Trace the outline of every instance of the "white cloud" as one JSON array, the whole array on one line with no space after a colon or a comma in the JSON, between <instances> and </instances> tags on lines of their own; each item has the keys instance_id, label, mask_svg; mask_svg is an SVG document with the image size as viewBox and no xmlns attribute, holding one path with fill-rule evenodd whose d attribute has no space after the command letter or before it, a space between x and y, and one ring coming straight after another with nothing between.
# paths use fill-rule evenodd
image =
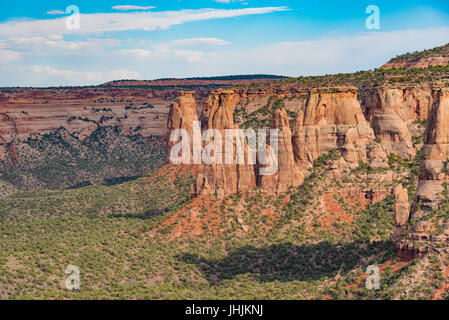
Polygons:
<instances>
[{"instance_id":1,"label":"white cloud","mask_svg":"<svg viewBox=\"0 0 449 320\"><path fill-rule=\"evenodd\" d=\"M44 36L50 34L68 34L73 33L80 34L84 34L113 31L140 30L150 31L155 30L167 29L174 25L177 25L193 21L227 18L249 15L257 15L289 10L287 7L262 7L258 8L250 8L227 10L229 9L205 9L153 12L100 13L90 14L80 14L80 29L66 29L65 24L66 18L34 20L30 21L13 21L5 22L0 24L0 36L28 36L37 35Z\"/></svg>"},{"instance_id":2,"label":"white cloud","mask_svg":"<svg viewBox=\"0 0 449 320\"><path fill-rule=\"evenodd\" d=\"M118 46L122 41L120 40L103 38L105 39L88 38L81 41L65 41L61 35L50 35L46 37L41 36L21 37L12 37L4 40L0 40L0 47L18 50L24 53L28 52L35 55L41 52L44 54L47 53L56 52L62 55L77 52L81 54L87 51L97 51L105 49L105 48Z\"/></svg>"},{"instance_id":3,"label":"white cloud","mask_svg":"<svg viewBox=\"0 0 449 320\"><path fill-rule=\"evenodd\" d=\"M1 45L0 47L0 64L5 64L13 62L20 60L20 59L22 55L21 53L16 51L8 50L1 49Z\"/></svg>"},{"instance_id":4,"label":"white cloud","mask_svg":"<svg viewBox=\"0 0 449 320\"><path fill-rule=\"evenodd\" d=\"M61 10L49 10L51 11L47 11L46 14L51 15L62 15L66 14L66 12Z\"/></svg>"},{"instance_id":5,"label":"white cloud","mask_svg":"<svg viewBox=\"0 0 449 320\"><path fill-rule=\"evenodd\" d=\"M232 2L242 2L246 0L212 0L218 3L224 3L228 4ZM248 3L244 3L242 4L246 4Z\"/></svg>"},{"instance_id":6,"label":"white cloud","mask_svg":"<svg viewBox=\"0 0 449 320\"><path fill-rule=\"evenodd\" d=\"M295 76L304 75L318 75L336 73L352 72L371 69L379 67L396 55L435 47L449 42L449 27L385 32L371 32L348 37L330 38L308 41L274 43L249 50L218 52L216 58L209 64L204 64L202 70L209 75L213 74L248 73L271 73Z\"/></svg>"},{"instance_id":7,"label":"white cloud","mask_svg":"<svg viewBox=\"0 0 449 320\"><path fill-rule=\"evenodd\" d=\"M192 38L188 39L180 39L165 43L168 45L182 46L201 45L217 45L221 46L225 45L229 45L230 43L224 40L216 38Z\"/></svg>"},{"instance_id":8,"label":"white cloud","mask_svg":"<svg viewBox=\"0 0 449 320\"><path fill-rule=\"evenodd\" d=\"M129 58L136 59L140 62L144 61L150 63L170 63L185 62L192 63L205 62L209 59L215 57L217 53L211 52L205 52L197 50L186 50L172 49L163 45L159 45L155 47L154 51L152 51L141 49L122 49L117 51L117 53L124 56Z\"/></svg>"},{"instance_id":9,"label":"white cloud","mask_svg":"<svg viewBox=\"0 0 449 320\"><path fill-rule=\"evenodd\" d=\"M8 67L3 69L13 72L19 72L27 74L30 77L36 77L43 82L46 82L48 78L53 79L58 79L62 83L73 83L74 85L87 84L96 84L117 79L139 79L140 75L138 72L124 69L122 70L116 70L101 72L80 71L60 69L50 66L34 65L33 66L21 67Z\"/></svg>"},{"instance_id":10,"label":"white cloud","mask_svg":"<svg viewBox=\"0 0 449 320\"><path fill-rule=\"evenodd\" d=\"M87 39L74 43L79 49L73 49L68 41L59 36L37 37L16 37L0 42L1 63L7 62L0 74L0 86L84 85L101 83L109 80L127 78L138 78L149 79L171 77L210 76L215 75L269 73L295 76L327 74L372 69L380 66L396 55L442 45L449 42L449 28L438 28L384 32L368 32L352 36L329 38L307 41L296 41L276 43L245 49L240 49L229 47L213 47L214 53L207 47L193 48L167 43L157 43L107 39Z\"/></svg>"},{"instance_id":11,"label":"white cloud","mask_svg":"<svg viewBox=\"0 0 449 320\"><path fill-rule=\"evenodd\" d=\"M196 63L204 61L209 58L214 57L217 55L214 53L206 53L201 51L181 50L176 50L172 52L175 56L186 60L187 62L192 63Z\"/></svg>"},{"instance_id":12,"label":"white cloud","mask_svg":"<svg viewBox=\"0 0 449 320\"><path fill-rule=\"evenodd\" d=\"M112 9L121 11L138 10L146 10L153 9L156 7L152 6L145 6L127 5L116 5L118 6L113 6Z\"/></svg>"}]
</instances>

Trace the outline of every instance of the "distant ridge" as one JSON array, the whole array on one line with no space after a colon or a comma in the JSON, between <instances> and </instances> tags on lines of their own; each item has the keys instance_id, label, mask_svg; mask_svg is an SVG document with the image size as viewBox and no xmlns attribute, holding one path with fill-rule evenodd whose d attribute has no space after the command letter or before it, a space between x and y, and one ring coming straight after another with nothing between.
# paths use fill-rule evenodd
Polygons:
<instances>
[{"instance_id":1,"label":"distant ridge","mask_svg":"<svg viewBox=\"0 0 449 320\"><path fill-rule=\"evenodd\" d=\"M192 86L208 86L215 85L224 86L229 85L248 84L260 82L266 82L288 78L285 76L261 74L257 74L255 75L233 75L223 76L203 77L181 78L164 78L152 80L129 80L131 79L116 80L105 83L101 86L171 86L175 87Z\"/></svg>"},{"instance_id":2,"label":"distant ridge","mask_svg":"<svg viewBox=\"0 0 449 320\"><path fill-rule=\"evenodd\" d=\"M408 53L400 55L390 60L387 64L383 65L380 69L391 69L395 68L414 69L424 69L430 67L443 66L447 66L449 63L449 42L448 44L430 49L425 50L421 51L416 51L412 53Z\"/></svg>"},{"instance_id":3,"label":"distant ridge","mask_svg":"<svg viewBox=\"0 0 449 320\"><path fill-rule=\"evenodd\" d=\"M162 78L151 80L141 80L144 81L160 81L183 80L206 80L210 81L217 80L221 80L225 81L230 80L239 80L262 79L280 79L289 78L286 76L275 75L265 74L256 74L252 75L232 75L222 76L200 77L177 78ZM137 81L135 80L115 80L114 82Z\"/></svg>"}]
</instances>

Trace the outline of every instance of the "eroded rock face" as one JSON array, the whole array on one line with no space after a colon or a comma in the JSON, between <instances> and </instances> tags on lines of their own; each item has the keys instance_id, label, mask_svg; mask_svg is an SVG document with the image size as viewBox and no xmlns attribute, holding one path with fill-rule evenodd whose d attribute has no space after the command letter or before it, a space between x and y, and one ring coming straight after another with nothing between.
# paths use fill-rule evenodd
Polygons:
<instances>
[{"instance_id":1,"label":"eroded rock face","mask_svg":"<svg viewBox=\"0 0 449 320\"><path fill-rule=\"evenodd\" d=\"M167 152L168 162L171 163L170 154L173 147L175 145L180 141L171 141L170 137L173 131L179 129L184 129L188 133L190 141L189 147L190 149L190 159L194 158L193 157L193 152L194 126L197 125L198 120L197 111L197 104L195 99L194 92L189 91L187 92L181 92L177 102L173 103L171 106L168 118L167 126L168 130Z\"/></svg>"},{"instance_id":2,"label":"eroded rock face","mask_svg":"<svg viewBox=\"0 0 449 320\"><path fill-rule=\"evenodd\" d=\"M420 163L419 182L416 194L416 198L411 213L411 219L417 222L408 227L410 232L404 235L396 244L402 253L413 256L420 255L433 250L443 250L449 246L449 229L447 225L443 225L443 232L439 232L435 221L423 219L439 207L444 196L444 189L449 181L449 172L448 168L449 160L449 88L443 88L435 92L435 102L427 121L423 151Z\"/></svg>"},{"instance_id":3,"label":"eroded rock face","mask_svg":"<svg viewBox=\"0 0 449 320\"><path fill-rule=\"evenodd\" d=\"M416 120L422 120L426 119L433 105L433 90L428 87L424 86L422 87L414 87L398 88L382 87L369 90L364 94L362 103L365 114L367 118L371 123L377 137L382 140L383 145L389 153L393 153L408 158L413 157L421 146L415 146L412 141L412 136L419 136L423 134L424 128L415 124Z\"/></svg>"},{"instance_id":4,"label":"eroded rock face","mask_svg":"<svg viewBox=\"0 0 449 320\"><path fill-rule=\"evenodd\" d=\"M199 172L197 180L196 191L198 195L215 195L219 198L223 198L230 195L239 193L244 194L248 194L254 191L256 184L255 166L248 163L246 155L244 164L238 164L236 158L236 140L233 140L231 156L234 164L226 164L226 152L231 152L231 150L226 150L225 139L225 130L230 129L236 129L239 127L234 124L233 117L234 108L239 99L235 92L231 90L217 90L212 92L204 107L205 112L207 112L207 121L205 129L217 129L221 134L222 138L222 152L215 154L215 158L221 159L213 164L207 164L203 163L199 168ZM248 145L244 142L244 149L248 151ZM208 143L204 143L205 147Z\"/></svg>"},{"instance_id":5,"label":"eroded rock face","mask_svg":"<svg viewBox=\"0 0 449 320\"><path fill-rule=\"evenodd\" d=\"M393 191L394 195L395 213L395 222L397 227L402 227L406 226L409 221L410 213L410 207L408 195L408 191L400 183Z\"/></svg>"},{"instance_id":6,"label":"eroded rock face","mask_svg":"<svg viewBox=\"0 0 449 320\"><path fill-rule=\"evenodd\" d=\"M278 158L277 156L278 166L277 173L273 175L261 175L259 179L260 187L262 193L271 194L287 193L289 187L300 185L304 180L304 174L300 169L295 162L292 140L292 133L290 127L289 120L285 109L281 108L281 109L274 110L271 129L278 129Z\"/></svg>"},{"instance_id":7,"label":"eroded rock face","mask_svg":"<svg viewBox=\"0 0 449 320\"><path fill-rule=\"evenodd\" d=\"M1 103L0 110L0 141L9 142L16 137L20 140L26 140L30 135L50 133L63 127L83 140L99 127L112 126L117 126L125 133L129 135L138 134L145 136L155 135L162 136L166 135L167 125L168 107L172 98L167 92L152 92L148 90L138 89L129 90L121 88L91 88L87 89L69 89L65 90L37 89L28 89L18 90L8 94L5 103Z\"/></svg>"},{"instance_id":8,"label":"eroded rock face","mask_svg":"<svg viewBox=\"0 0 449 320\"><path fill-rule=\"evenodd\" d=\"M430 55L421 57L406 59L398 61L389 62L381 67L380 69L405 68L406 69L422 69L437 66L447 66L449 63L449 55L439 54Z\"/></svg>"},{"instance_id":9,"label":"eroded rock face","mask_svg":"<svg viewBox=\"0 0 449 320\"><path fill-rule=\"evenodd\" d=\"M423 149L420 165L420 181L417 192L417 200L422 202L421 210L429 211L434 210L441 196L443 189L443 184L449 182L449 88L443 88L438 91L435 102L435 107L429 116L425 136L425 145Z\"/></svg>"},{"instance_id":10,"label":"eroded rock face","mask_svg":"<svg viewBox=\"0 0 449 320\"><path fill-rule=\"evenodd\" d=\"M201 164L196 187L197 194L215 195L221 198L237 193L249 194L258 185L262 193L269 194L286 193L291 186L298 186L303 182L308 170L320 156L336 149L343 157L331 165L332 174L337 175L339 171L357 168L361 162L367 162L374 167L382 167L387 165L387 156L383 146L374 141L374 133L365 118L357 98L357 89L353 87L311 89L307 96L307 99L297 105L297 115L291 125L285 108L274 108L271 129L278 129L278 171L272 175L262 175L260 169L266 167L260 163L256 165L248 164L248 145L246 139L244 144L245 154L245 164L237 164L235 153L236 143L233 139L232 155L228 154L224 142L222 152L216 155L220 160L217 164ZM215 129L219 131L224 139L226 130L239 128L234 122L234 108L244 100L249 106L248 94L233 90L217 90L212 92L204 106L201 118L202 130ZM179 105L175 105L168 124L175 122L179 124L170 128L180 127L180 120L173 118ZM233 158L235 164L224 164L226 156ZM203 148L209 145L209 140L203 143ZM281 92L281 97L287 93ZM182 114L182 109L176 112ZM190 110L195 109L192 104ZM265 93L261 93L264 98Z\"/></svg>"},{"instance_id":11,"label":"eroded rock face","mask_svg":"<svg viewBox=\"0 0 449 320\"><path fill-rule=\"evenodd\" d=\"M353 169L359 166L359 161L365 162L369 161L367 156L370 149L378 162L385 156L381 148L374 151L371 145L375 137L373 132L365 118L357 98L357 89L353 87L343 87L339 88L312 89L304 109L300 110L294 122L293 131L293 144L295 159L302 167L310 167L318 157L335 149L339 150L343 157L341 166L349 169Z\"/></svg>"}]
</instances>

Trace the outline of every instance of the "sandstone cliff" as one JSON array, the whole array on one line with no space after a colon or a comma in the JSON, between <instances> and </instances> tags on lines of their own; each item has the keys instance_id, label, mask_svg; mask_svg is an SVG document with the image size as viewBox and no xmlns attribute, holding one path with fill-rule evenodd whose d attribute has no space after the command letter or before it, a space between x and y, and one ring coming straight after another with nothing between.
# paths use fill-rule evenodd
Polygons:
<instances>
[{"instance_id":1,"label":"sandstone cliff","mask_svg":"<svg viewBox=\"0 0 449 320\"><path fill-rule=\"evenodd\" d=\"M380 68L381 69L403 68L408 69L421 69L438 66L447 66L449 63L449 54L433 54L427 56L419 57L415 57L393 61L387 63Z\"/></svg>"},{"instance_id":2,"label":"sandstone cliff","mask_svg":"<svg viewBox=\"0 0 449 320\"><path fill-rule=\"evenodd\" d=\"M395 87L382 87L369 89L364 92L362 100L362 104L365 115L371 123L375 133L389 153L393 153L408 158L413 157L421 146L413 143L412 137L422 136L424 132L424 126L420 125L421 120L426 120L434 102L433 94L434 89L425 85L423 86Z\"/></svg>"},{"instance_id":3,"label":"sandstone cliff","mask_svg":"<svg viewBox=\"0 0 449 320\"><path fill-rule=\"evenodd\" d=\"M222 152L212 152L211 154L217 161L213 164L204 164L200 165L196 188L197 194L216 195L219 199L235 193L247 194L253 191L256 186L256 181L255 166L248 163L248 157L245 156L244 164L238 164L236 158L237 140L233 140L232 147L230 151L226 149L224 138L226 129L236 129L239 127L234 124L233 113L235 105L238 101L238 97L233 90L219 90L212 92L204 107L204 117L207 113L207 121L205 129L216 129L222 134L221 148ZM230 156L233 159L232 164L225 164L226 156ZM248 146L246 141L243 146L244 150L248 151ZM231 154L225 155L231 151Z\"/></svg>"},{"instance_id":4,"label":"sandstone cliff","mask_svg":"<svg viewBox=\"0 0 449 320\"><path fill-rule=\"evenodd\" d=\"M444 183L449 181L449 170L448 166L449 156L449 88L444 88L439 90L435 102L435 106L432 112L429 116L425 136L425 144L420 164L420 182L417 192L417 200L422 202L421 210L430 211L435 209L442 192ZM414 218L419 213L419 209L414 214Z\"/></svg>"},{"instance_id":5,"label":"sandstone cliff","mask_svg":"<svg viewBox=\"0 0 449 320\"><path fill-rule=\"evenodd\" d=\"M14 139L25 140L32 135L51 133L62 127L76 135L83 140L99 127L115 126L121 129L124 133L129 135L138 134L145 136L155 135L162 136L166 135L168 114L170 102L176 95L172 92L162 90L158 91L138 89L131 90L122 88L89 88L85 89L13 89L4 94L0 107L0 143L8 143Z\"/></svg>"},{"instance_id":6,"label":"sandstone cliff","mask_svg":"<svg viewBox=\"0 0 449 320\"><path fill-rule=\"evenodd\" d=\"M311 89L305 107L299 111L293 125L293 145L297 162L303 167L310 167L318 157L332 150L339 150L343 157L339 164L340 168L353 169L359 166L360 161L365 162L385 157L379 149L375 157L372 153L372 159L368 159L368 152L373 149L374 133L365 119L360 105L357 99L357 89L353 87L340 87L335 88Z\"/></svg>"},{"instance_id":7,"label":"sandstone cliff","mask_svg":"<svg viewBox=\"0 0 449 320\"><path fill-rule=\"evenodd\" d=\"M171 163L170 156L170 152L175 144L177 144L179 140L177 141L171 141L170 137L173 131L177 129L182 129L186 130L188 134L190 151L190 157L192 160L193 154L193 150L194 128L198 121L197 110L197 105L195 97L194 92L190 91L188 92L181 92L177 102L175 102L171 105L168 120L167 126L168 130L168 138L167 144L168 152L167 156L168 158L168 162Z\"/></svg>"},{"instance_id":8,"label":"sandstone cliff","mask_svg":"<svg viewBox=\"0 0 449 320\"><path fill-rule=\"evenodd\" d=\"M441 207L442 203L447 201L447 184L449 180L449 88L445 88L435 91L434 105L429 115L428 121L425 134L425 142L420 163L419 182L414 205L411 211L411 220L413 223L409 226L410 232L405 234L402 239L397 244L400 250L407 254L415 255L424 253L433 250L443 250L449 243L449 224L443 219L448 209L447 207Z\"/></svg>"},{"instance_id":9,"label":"sandstone cliff","mask_svg":"<svg viewBox=\"0 0 449 320\"><path fill-rule=\"evenodd\" d=\"M334 150L341 154L341 159L328 162L332 174L336 175L342 170L349 170L357 168L361 162L367 163L374 167L387 167L387 155L382 145L376 142L374 132L365 118L357 98L357 89L353 87L316 88L308 91L297 91L293 96L291 91L277 93L276 98L282 100L284 107L275 107L272 111L271 129L278 129L278 143L277 172L272 175L260 175L260 169L264 166L259 163L255 165L248 163L248 142L244 140L245 164L224 164L225 157L230 156L235 160L236 141L233 141L233 155L227 155L223 141L223 152L215 155L221 161L211 165L203 163L200 167L196 188L198 194L216 195L221 198L235 193L250 194L257 185L262 193L269 194L285 193L292 186L300 185L317 159L321 156ZM217 90L212 92L204 106L201 115L202 130L215 129L220 131L224 138L225 130L239 128L234 122L236 106L243 105L254 113L260 108L270 106L270 101L276 100L265 91L256 93L236 90ZM169 131L178 128L188 128L185 119L196 119L191 93L188 100L183 93L178 104L174 104L168 122ZM289 119L287 109L296 115L295 119ZM203 148L208 145L210 141L205 141Z\"/></svg>"},{"instance_id":10,"label":"sandstone cliff","mask_svg":"<svg viewBox=\"0 0 449 320\"><path fill-rule=\"evenodd\" d=\"M287 193L289 186L298 186L304 181L304 174L300 169L295 162L295 157L292 142L292 134L287 114L285 109L276 109L273 114L272 124L271 129L278 129L278 141L277 172L273 175L260 175L259 180L260 189L262 193L271 194Z\"/></svg>"}]
</instances>

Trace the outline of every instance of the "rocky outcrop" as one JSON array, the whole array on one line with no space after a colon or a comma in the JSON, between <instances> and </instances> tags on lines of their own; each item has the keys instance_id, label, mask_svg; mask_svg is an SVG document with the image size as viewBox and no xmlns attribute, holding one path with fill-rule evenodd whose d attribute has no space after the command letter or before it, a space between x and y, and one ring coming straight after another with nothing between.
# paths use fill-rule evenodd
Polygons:
<instances>
[{"instance_id":1,"label":"rocky outcrop","mask_svg":"<svg viewBox=\"0 0 449 320\"><path fill-rule=\"evenodd\" d=\"M362 104L366 118L370 121L377 137L381 140L383 145L389 153L393 153L408 158L413 157L420 145L413 145L412 136L421 136L424 130L424 126L420 126L416 120L425 120L427 117L433 105L433 89L427 86L417 86L415 87L385 87L375 88L365 91L363 97Z\"/></svg>"},{"instance_id":2,"label":"rocky outcrop","mask_svg":"<svg viewBox=\"0 0 449 320\"><path fill-rule=\"evenodd\" d=\"M300 169L295 162L295 159L292 142L292 134L287 114L285 109L276 109L273 114L272 124L271 129L278 129L278 143L277 147L278 149L277 164L278 168L276 174L270 175L261 175L259 179L260 188L262 193L271 194L287 193L289 187L300 185L304 179L304 174Z\"/></svg>"},{"instance_id":3,"label":"rocky outcrop","mask_svg":"<svg viewBox=\"0 0 449 320\"><path fill-rule=\"evenodd\" d=\"M382 69L403 68L408 69L421 69L438 66L447 66L449 63L449 54L433 54L428 56L410 58L391 61L379 68Z\"/></svg>"},{"instance_id":4,"label":"rocky outcrop","mask_svg":"<svg viewBox=\"0 0 449 320\"><path fill-rule=\"evenodd\" d=\"M405 254L414 255L419 255L434 250L442 250L449 245L449 226L443 221L429 219L431 213L436 213L447 194L447 186L449 179L449 88L444 88L436 91L434 106L428 118L425 136L424 145L420 162L419 183L417 188L416 197L411 213L411 220L415 222L407 228L411 229L397 243L398 248ZM442 223L442 228L437 226Z\"/></svg>"},{"instance_id":5,"label":"rocky outcrop","mask_svg":"<svg viewBox=\"0 0 449 320\"><path fill-rule=\"evenodd\" d=\"M341 168L352 169L358 167L360 161L367 162L373 159L373 164L378 166L386 157L381 148L374 148L374 133L365 118L357 98L357 89L353 87L340 87L335 88L312 89L304 109L300 110L294 122L293 131L293 144L295 159L304 168L310 167L318 157L332 150L339 150L343 157L339 164ZM368 158L370 151L372 158Z\"/></svg>"},{"instance_id":6,"label":"rocky outcrop","mask_svg":"<svg viewBox=\"0 0 449 320\"><path fill-rule=\"evenodd\" d=\"M237 105L242 105L242 100L249 106L248 93L243 94L238 90L217 90L212 92L204 106L200 117L203 134L209 129L216 129L224 140L218 143L219 148L211 152L215 141L210 137L203 137L202 148L215 157L214 163L208 164L203 162L200 166L196 187L196 194L216 195L219 199L235 193L250 194L257 185L261 192L267 194L286 193L290 187L300 185L317 158L336 149L342 157L330 164L331 174L338 175L339 170L349 170L357 168L362 161L374 167L383 167L387 165L387 155L381 144L375 142L374 132L365 118L357 98L357 89L353 87L338 87L313 89L308 92L306 98L284 99L286 101L297 101L296 108L291 104L287 107L298 115L291 122L285 107L277 107L273 110L271 129L277 129L277 140L278 154L276 159L277 171L273 174L261 174L262 170L270 164L260 162L260 157L257 163L251 163L247 138L243 140L244 157L246 161L238 163L235 152L239 146L236 140L232 140L232 151L227 149L224 139L226 130L240 128L234 122L234 111ZM190 133L192 129L184 121L196 119L194 98L192 93L182 93L178 103L173 104L168 122L169 132L177 128L185 128ZM269 141L266 152L270 155L272 148ZM233 159L233 164L224 163L227 158ZM280 92L280 97L284 96L286 92ZM265 97L266 91L260 94Z\"/></svg>"},{"instance_id":7,"label":"rocky outcrop","mask_svg":"<svg viewBox=\"0 0 449 320\"><path fill-rule=\"evenodd\" d=\"M0 143L8 143L16 138L22 141L27 140L32 135L38 135L54 132L62 127L82 140L91 135L97 128L111 126L119 128L124 134L131 135L139 134L146 137L154 135L163 137L167 131L167 120L170 102L176 96L167 90L147 90L136 88L131 90L126 88L74 88L72 89L11 89L2 95L2 100L0 104Z\"/></svg>"},{"instance_id":8,"label":"rocky outcrop","mask_svg":"<svg viewBox=\"0 0 449 320\"><path fill-rule=\"evenodd\" d=\"M423 149L420 165L420 181L417 192L417 200L422 203L421 210L428 212L435 209L440 199L443 188L443 184L449 182L449 92L448 88L439 89L435 102L435 106L432 112L429 116L425 136L425 145ZM416 218L417 211L414 215Z\"/></svg>"},{"instance_id":9,"label":"rocky outcrop","mask_svg":"<svg viewBox=\"0 0 449 320\"><path fill-rule=\"evenodd\" d=\"M193 152L194 126L198 123L197 108L197 104L195 99L194 92L190 91L185 92L181 92L177 102L174 102L171 106L168 118L167 129L168 127L168 136L167 147L168 152L167 156L168 158L168 162L171 163L170 154L173 147L180 141L181 137L177 140L173 141L170 139L173 131L179 129L184 129L188 133L190 154L190 161L193 157Z\"/></svg>"},{"instance_id":10,"label":"rocky outcrop","mask_svg":"<svg viewBox=\"0 0 449 320\"><path fill-rule=\"evenodd\" d=\"M393 190L394 197L395 213L394 211L395 217L395 223L397 227L401 228L406 226L409 221L410 213L410 207L408 195L408 191L400 184Z\"/></svg>"},{"instance_id":11,"label":"rocky outcrop","mask_svg":"<svg viewBox=\"0 0 449 320\"><path fill-rule=\"evenodd\" d=\"M199 173L197 178L196 191L198 195L214 195L219 198L223 198L229 195L238 193L247 194L253 192L256 186L256 181L255 166L252 164L248 164L248 145L246 141L242 144L246 155L243 164L239 164L236 158L237 139L232 140L232 149L227 149L224 137L226 129L236 129L239 127L234 124L233 115L234 108L239 99L235 92L231 90L217 90L212 92L204 108L204 113L207 113L207 122L204 130L211 129L215 129L219 132L223 138L221 142L215 142L222 151L216 152L214 151L210 153L215 158L215 162L211 164L203 163L199 168ZM204 144L205 149L214 142L213 138ZM227 156L232 158L231 164L227 164L226 158Z\"/></svg>"}]
</instances>

